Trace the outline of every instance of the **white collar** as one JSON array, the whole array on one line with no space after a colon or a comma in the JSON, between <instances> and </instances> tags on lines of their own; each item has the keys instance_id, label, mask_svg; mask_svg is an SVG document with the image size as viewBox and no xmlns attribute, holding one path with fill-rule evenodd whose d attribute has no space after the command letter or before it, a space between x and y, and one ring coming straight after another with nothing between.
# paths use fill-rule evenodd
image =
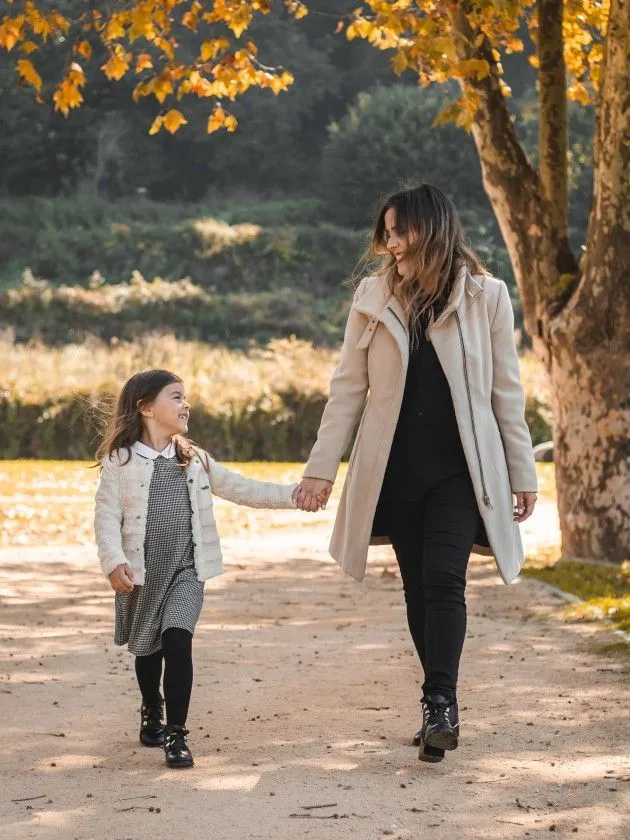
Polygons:
<instances>
[{"instance_id":1,"label":"white collar","mask_svg":"<svg viewBox=\"0 0 630 840\"><path fill-rule=\"evenodd\" d=\"M174 443L172 441L166 446L162 452L158 452L140 441L136 441L132 447L133 451L146 458L153 460L157 459L160 455L165 458L171 458L175 456L176 452Z\"/></svg>"}]
</instances>

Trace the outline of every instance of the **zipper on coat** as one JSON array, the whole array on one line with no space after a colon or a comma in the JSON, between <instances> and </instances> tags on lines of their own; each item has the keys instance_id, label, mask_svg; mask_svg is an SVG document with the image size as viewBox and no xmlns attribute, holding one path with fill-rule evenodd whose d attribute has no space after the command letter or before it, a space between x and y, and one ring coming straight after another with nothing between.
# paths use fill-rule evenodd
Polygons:
<instances>
[{"instance_id":1,"label":"zipper on coat","mask_svg":"<svg viewBox=\"0 0 630 840\"><path fill-rule=\"evenodd\" d=\"M472 401L470 390L466 354L461 325L458 313L454 312L457 322L458 330L462 352L465 380L472 426L473 434L480 472L483 491L483 502L492 509L493 507L486 487L476 429Z\"/></svg>"}]
</instances>

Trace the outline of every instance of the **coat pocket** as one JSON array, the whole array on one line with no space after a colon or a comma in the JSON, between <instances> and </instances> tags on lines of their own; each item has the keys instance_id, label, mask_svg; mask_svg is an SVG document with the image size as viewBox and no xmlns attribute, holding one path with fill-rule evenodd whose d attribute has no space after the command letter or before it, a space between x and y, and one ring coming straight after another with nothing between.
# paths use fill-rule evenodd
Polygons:
<instances>
[{"instance_id":1,"label":"coat pocket","mask_svg":"<svg viewBox=\"0 0 630 840\"><path fill-rule=\"evenodd\" d=\"M375 334L378 324L378 319L375 317L370 317L367 325L356 345L356 349L361 350L368 348Z\"/></svg>"}]
</instances>

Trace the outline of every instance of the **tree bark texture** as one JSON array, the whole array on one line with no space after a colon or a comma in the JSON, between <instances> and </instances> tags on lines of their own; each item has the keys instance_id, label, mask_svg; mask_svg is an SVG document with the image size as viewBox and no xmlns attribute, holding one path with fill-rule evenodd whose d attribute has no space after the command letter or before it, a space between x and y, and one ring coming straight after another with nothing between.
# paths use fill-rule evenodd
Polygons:
<instances>
[{"instance_id":1,"label":"tree bark texture","mask_svg":"<svg viewBox=\"0 0 630 840\"><path fill-rule=\"evenodd\" d=\"M558 250L558 269L560 273L574 272L576 267L568 241L568 169L566 164L568 147L568 108L566 92L566 72L563 45L563 0L538 0L538 23L539 91L540 107L539 126L540 178L545 196L549 204L550 215L554 229L553 234Z\"/></svg>"}]
</instances>

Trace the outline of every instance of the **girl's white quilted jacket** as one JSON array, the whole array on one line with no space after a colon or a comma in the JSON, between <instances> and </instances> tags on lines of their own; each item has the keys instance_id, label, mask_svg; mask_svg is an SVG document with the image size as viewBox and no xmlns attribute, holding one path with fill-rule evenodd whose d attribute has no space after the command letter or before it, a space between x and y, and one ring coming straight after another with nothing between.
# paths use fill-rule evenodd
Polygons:
<instances>
[{"instance_id":1,"label":"girl's white quilted jacket","mask_svg":"<svg viewBox=\"0 0 630 840\"><path fill-rule=\"evenodd\" d=\"M127 464L127 450L120 450L104 460L96 497L94 528L99 557L103 572L107 576L120 564L129 564L135 585L144 585L145 576L144 547L149 491L154 461L141 456L132 450L130 459ZM296 485L286 486L249 479L223 467L202 450L198 451L186 470L192 513L191 518L195 565L198 579L204 581L222 573L223 567L220 542L213 512L212 493L235 503L256 508L276 509L297 507L291 498ZM210 477L201 461L201 456L209 469Z\"/></svg>"}]
</instances>

